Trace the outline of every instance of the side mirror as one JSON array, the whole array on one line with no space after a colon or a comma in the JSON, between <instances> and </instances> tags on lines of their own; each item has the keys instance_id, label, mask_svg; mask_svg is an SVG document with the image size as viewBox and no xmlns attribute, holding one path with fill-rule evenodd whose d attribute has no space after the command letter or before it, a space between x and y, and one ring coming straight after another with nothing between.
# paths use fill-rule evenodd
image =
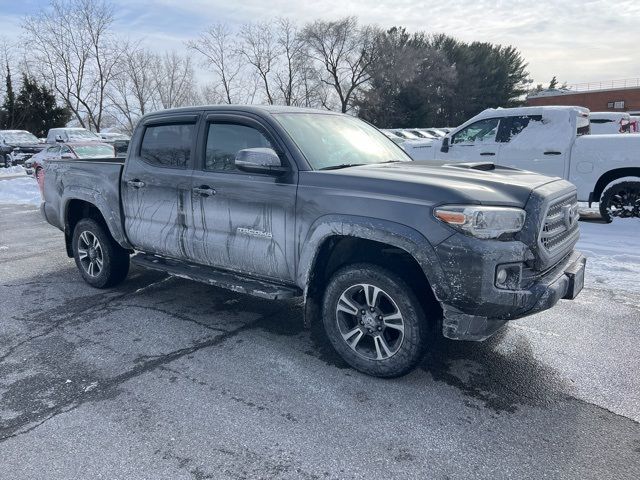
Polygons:
<instances>
[{"instance_id":1,"label":"side mirror","mask_svg":"<svg viewBox=\"0 0 640 480\"><path fill-rule=\"evenodd\" d=\"M447 136L443 138L441 149L441 152L446 153L448 152L450 147L449 144L449 137Z\"/></svg>"},{"instance_id":2,"label":"side mirror","mask_svg":"<svg viewBox=\"0 0 640 480\"><path fill-rule=\"evenodd\" d=\"M288 171L286 167L282 165L280 158L274 150L270 148L249 148L238 151L234 161L235 165L239 170L251 173L270 174L279 174Z\"/></svg>"},{"instance_id":3,"label":"side mirror","mask_svg":"<svg viewBox=\"0 0 640 480\"><path fill-rule=\"evenodd\" d=\"M57 142L64 142L64 141L61 135L57 134L59 135L56 135L55 140Z\"/></svg>"}]
</instances>

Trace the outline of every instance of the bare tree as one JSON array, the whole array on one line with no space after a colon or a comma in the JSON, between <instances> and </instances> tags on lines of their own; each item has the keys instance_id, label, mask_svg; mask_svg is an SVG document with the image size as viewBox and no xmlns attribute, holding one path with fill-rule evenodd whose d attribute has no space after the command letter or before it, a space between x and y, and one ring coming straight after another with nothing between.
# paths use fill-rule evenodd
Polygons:
<instances>
[{"instance_id":1,"label":"bare tree","mask_svg":"<svg viewBox=\"0 0 640 480\"><path fill-rule=\"evenodd\" d=\"M351 108L354 95L369 79L368 69L375 57L375 38L377 30L371 26L359 27L355 17L347 17L337 21L328 21L318 20L305 26L302 33L303 38L309 49L310 53L322 68L321 82L335 90L341 112L346 112Z\"/></svg>"},{"instance_id":2,"label":"bare tree","mask_svg":"<svg viewBox=\"0 0 640 480\"><path fill-rule=\"evenodd\" d=\"M268 104L274 104L274 96L271 90L270 85L272 71L281 53L278 47L278 40L274 35L271 23L262 22L260 23L246 24L242 26L240 31L239 36L242 41L239 51L241 55L255 70L261 82Z\"/></svg>"},{"instance_id":3,"label":"bare tree","mask_svg":"<svg viewBox=\"0 0 640 480\"><path fill-rule=\"evenodd\" d=\"M158 88L156 75L160 70L160 57L156 54L147 49L141 48L137 45L126 44L117 67L117 73L113 78L107 94L115 117L120 125L127 131L131 133L140 118L146 113L158 109Z\"/></svg>"},{"instance_id":4,"label":"bare tree","mask_svg":"<svg viewBox=\"0 0 640 480\"><path fill-rule=\"evenodd\" d=\"M100 130L103 115L106 107L105 102L108 85L114 75L114 66L118 63L119 50L110 30L113 20L113 6L103 0L52 0L48 8L44 8L34 15L26 18L23 26L34 62L31 66L39 69L42 77L59 95L82 126Z\"/></svg>"},{"instance_id":5,"label":"bare tree","mask_svg":"<svg viewBox=\"0 0 640 480\"><path fill-rule=\"evenodd\" d=\"M204 63L212 69L222 87L223 98L225 102L230 104L234 102L241 88L239 84L241 79L242 62L240 53L236 47L236 41L235 37L226 24L218 23L208 28L198 39L187 42L187 47L198 53L204 57Z\"/></svg>"},{"instance_id":6,"label":"bare tree","mask_svg":"<svg viewBox=\"0 0 640 480\"><path fill-rule=\"evenodd\" d=\"M192 64L191 56L181 56L174 51L165 53L159 64L159 70L156 74L158 95L160 102L161 108L172 108L190 105L198 103L198 96L195 78L195 73Z\"/></svg>"}]
</instances>

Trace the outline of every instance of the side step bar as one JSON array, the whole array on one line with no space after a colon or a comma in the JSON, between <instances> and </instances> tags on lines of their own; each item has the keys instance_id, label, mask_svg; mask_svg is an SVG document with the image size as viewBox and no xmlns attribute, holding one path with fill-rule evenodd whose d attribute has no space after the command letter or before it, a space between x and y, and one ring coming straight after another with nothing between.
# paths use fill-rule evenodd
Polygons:
<instances>
[{"instance_id":1,"label":"side step bar","mask_svg":"<svg viewBox=\"0 0 640 480\"><path fill-rule=\"evenodd\" d=\"M131 263L146 268L161 271L177 277L193 280L237 292L267 299L286 299L301 296L302 292L297 288L255 279L229 272L219 270L209 267L143 253L137 253L131 257Z\"/></svg>"}]
</instances>

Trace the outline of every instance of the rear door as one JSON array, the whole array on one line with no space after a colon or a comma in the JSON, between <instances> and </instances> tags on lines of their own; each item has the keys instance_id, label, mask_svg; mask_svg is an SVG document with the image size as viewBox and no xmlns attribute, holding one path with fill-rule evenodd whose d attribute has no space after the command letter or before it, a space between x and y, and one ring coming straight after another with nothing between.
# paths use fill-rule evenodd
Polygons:
<instances>
[{"instance_id":1,"label":"rear door","mask_svg":"<svg viewBox=\"0 0 640 480\"><path fill-rule=\"evenodd\" d=\"M446 162L453 162L457 161L468 162L473 162L486 161L495 162L498 156L501 145L498 141L497 136L500 122L500 118L488 118L473 123L450 136L448 152L439 151L436 157Z\"/></svg>"},{"instance_id":2,"label":"rear door","mask_svg":"<svg viewBox=\"0 0 640 480\"><path fill-rule=\"evenodd\" d=\"M297 172L274 132L268 126L256 118L239 114L218 114L212 113L202 122L197 167L193 177L191 198L193 221L193 231L188 240L190 258L195 262L241 273L281 280L294 280L294 252L295 206L297 183ZM236 169L234 162L235 156L242 148L273 148L289 168L288 172L278 176L274 175L246 173Z\"/></svg>"},{"instance_id":3,"label":"rear door","mask_svg":"<svg viewBox=\"0 0 640 480\"><path fill-rule=\"evenodd\" d=\"M502 121L498 137L501 142L497 163L501 165L535 172L551 176L564 177L565 173L565 167L568 161L570 142L566 140L560 135L554 135L554 131L543 124L541 115L529 115L527 116L513 116L507 117Z\"/></svg>"},{"instance_id":4,"label":"rear door","mask_svg":"<svg viewBox=\"0 0 640 480\"><path fill-rule=\"evenodd\" d=\"M191 182L197 131L198 115L173 115L162 117L151 117L143 126L129 154L122 177L121 192L125 231L130 243L138 250L181 259L186 258L185 241L190 225L187 220L192 217L186 213L191 210Z\"/></svg>"}]
</instances>

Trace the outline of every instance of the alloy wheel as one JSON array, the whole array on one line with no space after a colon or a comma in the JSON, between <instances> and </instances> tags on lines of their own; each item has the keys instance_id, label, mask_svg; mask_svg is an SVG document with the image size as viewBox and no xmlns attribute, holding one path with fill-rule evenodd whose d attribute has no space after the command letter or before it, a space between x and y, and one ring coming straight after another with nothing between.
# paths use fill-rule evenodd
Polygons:
<instances>
[{"instance_id":1,"label":"alloy wheel","mask_svg":"<svg viewBox=\"0 0 640 480\"><path fill-rule=\"evenodd\" d=\"M377 286L368 284L357 284L345 289L339 298L336 308L336 317L337 325L343 340L357 354L369 360L386 360L398 352L403 342L405 323L397 304L389 294Z\"/></svg>"}]
</instances>

